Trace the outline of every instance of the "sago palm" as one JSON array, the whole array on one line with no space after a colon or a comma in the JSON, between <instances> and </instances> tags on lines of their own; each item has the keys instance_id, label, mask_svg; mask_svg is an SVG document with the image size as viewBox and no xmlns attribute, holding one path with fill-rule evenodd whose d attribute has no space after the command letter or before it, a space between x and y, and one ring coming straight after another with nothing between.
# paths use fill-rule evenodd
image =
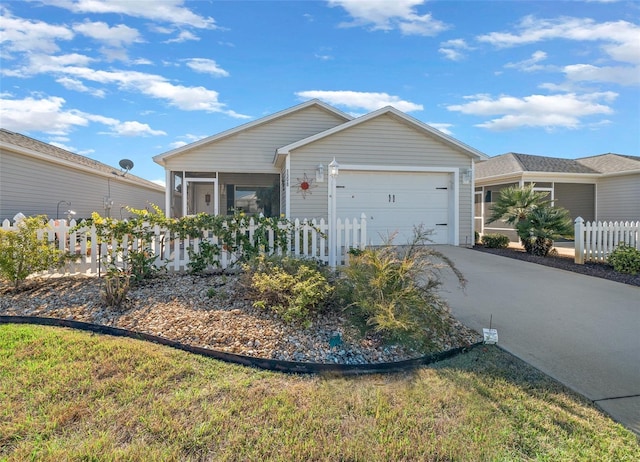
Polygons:
<instances>
[{"instance_id":1,"label":"sago palm","mask_svg":"<svg viewBox=\"0 0 640 462\"><path fill-rule=\"evenodd\" d=\"M485 224L490 224L496 221L502 221L513 226L526 218L531 211L537 208L550 206L551 202L548 198L548 193L544 192L534 191L534 185L533 183L523 187L512 186L501 190L500 195L496 202L491 206L491 215Z\"/></svg>"},{"instance_id":2,"label":"sago palm","mask_svg":"<svg viewBox=\"0 0 640 462\"><path fill-rule=\"evenodd\" d=\"M520 221L516 226L518 234L527 252L539 256L547 256L553 245L553 240L563 237L568 237L572 236L574 231L572 223L568 210L561 207L556 207L546 206L536 208L530 212L525 219Z\"/></svg>"}]
</instances>

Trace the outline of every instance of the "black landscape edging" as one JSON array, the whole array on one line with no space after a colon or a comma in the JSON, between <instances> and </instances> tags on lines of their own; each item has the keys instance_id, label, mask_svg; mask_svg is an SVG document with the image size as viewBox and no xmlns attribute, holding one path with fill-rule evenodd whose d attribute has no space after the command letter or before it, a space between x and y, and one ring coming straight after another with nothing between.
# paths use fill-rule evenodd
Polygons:
<instances>
[{"instance_id":1,"label":"black landscape edging","mask_svg":"<svg viewBox=\"0 0 640 462\"><path fill-rule=\"evenodd\" d=\"M412 359L388 363L358 364L310 363L260 358L230 353L189 345L154 335L131 331L125 329L65 319L27 316L0 316L0 324L29 324L62 327L66 327L103 334L148 341L231 363L245 365L267 370L289 373L319 374L324 373L340 375L350 375L380 373L402 372L449 358L479 346L483 342L478 342L465 347L460 347L449 350Z\"/></svg>"}]
</instances>

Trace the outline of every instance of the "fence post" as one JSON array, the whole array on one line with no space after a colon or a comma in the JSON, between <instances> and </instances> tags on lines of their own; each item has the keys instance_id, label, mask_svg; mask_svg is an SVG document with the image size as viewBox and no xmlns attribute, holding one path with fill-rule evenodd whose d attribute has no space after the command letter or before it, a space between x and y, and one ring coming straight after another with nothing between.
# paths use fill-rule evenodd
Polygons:
<instances>
[{"instance_id":1,"label":"fence post","mask_svg":"<svg viewBox=\"0 0 640 462\"><path fill-rule=\"evenodd\" d=\"M581 217L577 217L575 221L574 232L574 238L575 256L574 260L576 264L584 264L584 221Z\"/></svg>"}]
</instances>

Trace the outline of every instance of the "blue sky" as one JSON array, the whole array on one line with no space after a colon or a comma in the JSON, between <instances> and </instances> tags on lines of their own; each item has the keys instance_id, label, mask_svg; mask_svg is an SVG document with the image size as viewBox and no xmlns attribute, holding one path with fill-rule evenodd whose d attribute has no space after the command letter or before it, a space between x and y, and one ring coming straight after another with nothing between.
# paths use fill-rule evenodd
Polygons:
<instances>
[{"instance_id":1,"label":"blue sky","mask_svg":"<svg viewBox=\"0 0 640 462\"><path fill-rule=\"evenodd\" d=\"M350 114L361 115L390 104L491 156L511 152L573 158L610 152L640 156L640 3L635 1L439 1L405 0L256 1L106 0L36 0L32 1L3 1L0 5L1 75L0 126L116 166L123 157L136 163L132 173L150 180L164 180L163 169L152 161L153 156L297 104L316 97Z\"/></svg>"}]
</instances>

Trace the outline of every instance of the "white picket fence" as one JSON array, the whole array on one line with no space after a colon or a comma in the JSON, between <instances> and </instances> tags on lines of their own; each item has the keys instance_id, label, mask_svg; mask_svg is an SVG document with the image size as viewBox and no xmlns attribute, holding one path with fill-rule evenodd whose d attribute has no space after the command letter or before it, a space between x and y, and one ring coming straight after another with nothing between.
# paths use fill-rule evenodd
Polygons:
<instances>
[{"instance_id":1,"label":"white picket fence","mask_svg":"<svg viewBox=\"0 0 640 462\"><path fill-rule=\"evenodd\" d=\"M47 228L44 232L49 242L54 242L59 249L76 255L77 259L66 266L63 272L71 274L79 273L98 274L105 271L104 262L99 261L111 253L111 258L117 263L121 263L129 247L133 250L140 248L141 243L136 240L128 242L126 236L120 247L125 249L124 253L116 254L117 242L102 243L98 249L99 238L94 226L81 228L74 232L70 232L78 223L74 220L50 220ZM203 240L207 240L213 244L218 244L218 237L205 229L203 238L182 238L155 224L150 245L157 267L166 264L167 271L181 272L188 269L190 247L196 254ZM291 256L313 258L329 264L329 245L328 238L329 224L323 219L303 220L297 219L292 221L293 227L288 239L287 253ZM348 264L349 250L353 248L364 249L367 241L367 228L366 217L363 213L359 219L336 220L336 265ZM228 268L236 262L240 256L231 252L223 250L217 260L219 268ZM241 231L247 234L251 242L255 243L254 234L258 226L252 218L247 228ZM5 219L0 227L4 230L15 231L18 226ZM274 231L268 230L269 250L274 248Z\"/></svg>"},{"instance_id":2,"label":"white picket fence","mask_svg":"<svg viewBox=\"0 0 640 462\"><path fill-rule=\"evenodd\" d=\"M633 247L640 250L640 221L630 222L586 222L579 216L575 221L575 263L582 264L586 261L606 261L607 257L618 245L623 244Z\"/></svg>"}]
</instances>

